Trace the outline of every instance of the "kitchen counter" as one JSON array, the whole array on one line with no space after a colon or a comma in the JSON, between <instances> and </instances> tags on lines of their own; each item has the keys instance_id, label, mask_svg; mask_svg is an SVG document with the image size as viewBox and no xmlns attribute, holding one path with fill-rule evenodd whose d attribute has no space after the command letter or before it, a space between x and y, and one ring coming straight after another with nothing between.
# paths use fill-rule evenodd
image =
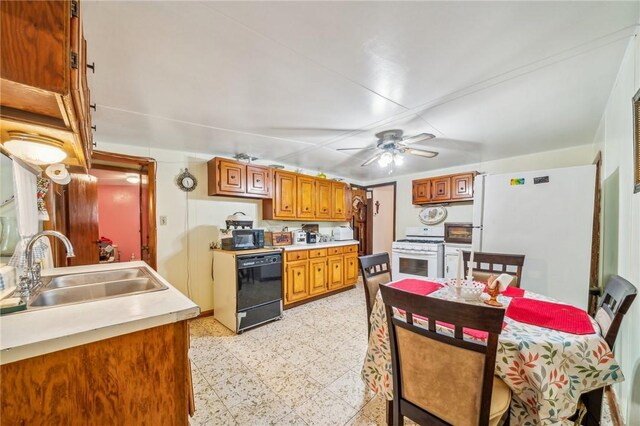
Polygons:
<instances>
[{"instance_id":1,"label":"kitchen counter","mask_svg":"<svg viewBox=\"0 0 640 426\"><path fill-rule=\"evenodd\" d=\"M193 318L199 315L200 308L142 261L92 265L51 269L43 271L42 276L96 272L139 267L143 267L158 280L169 288L164 290L41 309L30 310L2 316L0 320L0 364L6 364L28 358L147 329Z\"/></svg>"},{"instance_id":2,"label":"kitchen counter","mask_svg":"<svg viewBox=\"0 0 640 426\"><path fill-rule=\"evenodd\" d=\"M344 241L334 241L318 243L281 246L282 249L286 251L305 250L323 248L342 246L358 245L360 241L356 240L348 240Z\"/></svg>"},{"instance_id":3,"label":"kitchen counter","mask_svg":"<svg viewBox=\"0 0 640 426\"><path fill-rule=\"evenodd\" d=\"M234 250L214 249L214 251L218 251L231 254L240 255L262 254L263 253L276 253L281 251L281 247L273 246L266 246L260 249L240 250Z\"/></svg>"}]
</instances>

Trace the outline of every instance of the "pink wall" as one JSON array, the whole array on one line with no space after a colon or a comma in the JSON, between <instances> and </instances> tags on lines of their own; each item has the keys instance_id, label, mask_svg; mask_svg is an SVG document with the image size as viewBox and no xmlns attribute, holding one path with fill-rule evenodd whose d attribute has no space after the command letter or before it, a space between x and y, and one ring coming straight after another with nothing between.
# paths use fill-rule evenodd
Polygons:
<instances>
[{"instance_id":1,"label":"pink wall","mask_svg":"<svg viewBox=\"0 0 640 426\"><path fill-rule=\"evenodd\" d=\"M99 229L100 236L111 239L118 247L122 261L129 261L133 252L137 260L141 260L140 235L140 209L139 186L134 184L124 185L98 185Z\"/></svg>"}]
</instances>

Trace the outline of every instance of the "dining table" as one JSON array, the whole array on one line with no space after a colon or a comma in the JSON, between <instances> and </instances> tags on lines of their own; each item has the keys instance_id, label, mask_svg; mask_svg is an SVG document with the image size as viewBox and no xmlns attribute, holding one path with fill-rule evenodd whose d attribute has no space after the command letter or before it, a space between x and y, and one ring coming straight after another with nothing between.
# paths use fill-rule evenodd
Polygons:
<instances>
[{"instance_id":1,"label":"dining table","mask_svg":"<svg viewBox=\"0 0 640 426\"><path fill-rule=\"evenodd\" d=\"M568 419L577 411L580 395L589 391L624 380L620 367L604 339L596 322L583 311L593 329L569 332L531 324L525 316L516 315L516 305L531 304L548 302L550 307L559 302L540 294L511 287L497 298L506 310L502 332L499 336L495 370L494 374L504 381L511 390L510 420L512 425L568 425L574 423ZM377 394L385 396L389 400L393 400L393 385L388 325L381 294L379 290L370 316L371 326L367 352L361 374L368 387ZM489 298L487 294L474 301L462 300L445 280L440 278L430 279L395 280L387 284L418 295L463 303L483 304L483 299ZM464 338L477 341L486 339L486 333L464 328ZM437 323L437 332L454 335L449 325ZM426 326L427 319L413 316L414 323ZM394 309L394 315L405 319L404 312Z\"/></svg>"}]
</instances>

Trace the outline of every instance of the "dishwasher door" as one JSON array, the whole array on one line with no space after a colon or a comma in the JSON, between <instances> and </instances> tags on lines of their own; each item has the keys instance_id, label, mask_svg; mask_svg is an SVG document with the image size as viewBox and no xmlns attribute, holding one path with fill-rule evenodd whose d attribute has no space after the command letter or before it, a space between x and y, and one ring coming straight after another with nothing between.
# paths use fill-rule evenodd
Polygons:
<instances>
[{"instance_id":1,"label":"dishwasher door","mask_svg":"<svg viewBox=\"0 0 640 426\"><path fill-rule=\"evenodd\" d=\"M237 257L237 312L242 311L276 301L282 300L282 254L272 254L246 255Z\"/></svg>"}]
</instances>

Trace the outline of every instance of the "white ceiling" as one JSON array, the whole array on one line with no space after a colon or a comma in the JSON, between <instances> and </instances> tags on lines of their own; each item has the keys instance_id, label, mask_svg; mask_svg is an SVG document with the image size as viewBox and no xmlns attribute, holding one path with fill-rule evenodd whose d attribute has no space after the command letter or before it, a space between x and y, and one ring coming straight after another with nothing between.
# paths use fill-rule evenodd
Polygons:
<instances>
[{"instance_id":1,"label":"white ceiling","mask_svg":"<svg viewBox=\"0 0 640 426\"><path fill-rule=\"evenodd\" d=\"M591 143L615 79L626 46L637 29L640 2L158 2L83 2L89 61L96 63L96 75L90 75L91 98L97 103L95 140L194 152L231 155L242 152L270 160L365 181L387 175L376 165L359 167L372 152L338 152L335 148L371 146L377 131L401 127L407 135L428 131L438 137L419 146L441 152L435 159L411 158L396 175Z\"/></svg>"}]
</instances>

